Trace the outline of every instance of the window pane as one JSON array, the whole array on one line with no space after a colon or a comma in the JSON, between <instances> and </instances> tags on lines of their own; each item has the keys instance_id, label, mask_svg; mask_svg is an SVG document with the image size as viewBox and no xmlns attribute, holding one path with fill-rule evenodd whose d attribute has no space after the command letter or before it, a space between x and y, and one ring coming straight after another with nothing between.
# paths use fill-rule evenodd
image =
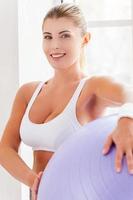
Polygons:
<instances>
[{"instance_id":1,"label":"window pane","mask_svg":"<svg viewBox=\"0 0 133 200\"><path fill-rule=\"evenodd\" d=\"M92 28L90 29L91 35L91 40L87 47L86 52L87 65L86 69L89 74L102 74L117 75L121 74L124 78L129 80L130 77L133 73L133 49L132 32L132 28L128 27L118 27L114 28L110 27L111 28Z\"/></svg>"},{"instance_id":2,"label":"window pane","mask_svg":"<svg viewBox=\"0 0 133 200\"><path fill-rule=\"evenodd\" d=\"M131 19L132 14L131 14L132 0L88 0L90 1L84 0L77 0L78 3L85 12L86 13L89 20L103 20L126 19Z\"/></svg>"}]
</instances>

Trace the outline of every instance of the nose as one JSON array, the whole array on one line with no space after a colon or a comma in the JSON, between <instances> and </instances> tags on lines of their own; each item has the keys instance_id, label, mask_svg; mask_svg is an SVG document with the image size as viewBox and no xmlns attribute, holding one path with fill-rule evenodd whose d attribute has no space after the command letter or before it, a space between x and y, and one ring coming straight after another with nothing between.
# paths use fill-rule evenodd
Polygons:
<instances>
[{"instance_id":1,"label":"nose","mask_svg":"<svg viewBox=\"0 0 133 200\"><path fill-rule=\"evenodd\" d=\"M53 39L52 42L51 47L54 49L59 49L60 45L58 39Z\"/></svg>"}]
</instances>

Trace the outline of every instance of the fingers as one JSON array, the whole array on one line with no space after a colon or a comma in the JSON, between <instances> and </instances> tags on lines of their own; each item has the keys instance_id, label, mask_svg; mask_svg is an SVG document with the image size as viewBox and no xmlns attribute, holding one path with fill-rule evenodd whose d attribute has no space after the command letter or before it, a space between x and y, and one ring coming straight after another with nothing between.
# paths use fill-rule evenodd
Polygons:
<instances>
[{"instance_id":1,"label":"fingers","mask_svg":"<svg viewBox=\"0 0 133 200\"><path fill-rule=\"evenodd\" d=\"M133 136L127 137L127 135L123 134L117 130L118 131L114 131L108 136L106 141L104 145L102 153L105 154L107 154L109 151L113 143L116 147L115 162L115 170L118 172L120 172L122 168L122 162L124 155L126 158L126 159L128 170L130 174L133 174L133 140Z\"/></svg>"},{"instance_id":2,"label":"fingers","mask_svg":"<svg viewBox=\"0 0 133 200\"><path fill-rule=\"evenodd\" d=\"M133 153L131 149L128 149L126 153L126 159L129 173L133 174Z\"/></svg>"},{"instance_id":3,"label":"fingers","mask_svg":"<svg viewBox=\"0 0 133 200\"><path fill-rule=\"evenodd\" d=\"M32 189L32 200L37 200L37 190L38 192L37 185L37 177L36 180L34 182Z\"/></svg>"},{"instance_id":4,"label":"fingers","mask_svg":"<svg viewBox=\"0 0 133 200\"><path fill-rule=\"evenodd\" d=\"M122 165L122 161L124 153L122 149L119 147L118 146L116 150L115 161L115 168L117 172L120 172L121 170Z\"/></svg>"},{"instance_id":5,"label":"fingers","mask_svg":"<svg viewBox=\"0 0 133 200\"><path fill-rule=\"evenodd\" d=\"M103 154L107 154L109 151L111 147L113 142L112 137L112 135L109 135L107 138L107 139L103 147L103 151L102 152Z\"/></svg>"},{"instance_id":6,"label":"fingers","mask_svg":"<svg viewBox=\"0 0 133 200\"><path fill-rule=\"evenodd\" d=\"M42 170L41 173L40 171L37 177L34 182L33 186L32 187L32 200L37 200L37 195L40 182L41 178L43 174Z\"/></svg>"},{"instance_id":7,"label":"fingers","mask_svg":"<svg viewBox=\"0 0 133 200\"><path fill-rule=\"evenodd\" d=\"M38 177L40 180L43 174L43 171L40 171L38 175Z\"/></svg>"},{"instance_id":8,"label":"fingers","mask_svg":"<svg viewBox=\"0 0 133 200\"><path fill-rule=\"evenodd\" d=\"M31 197L32 195L31 199L33 200L37 200L37 195L35 191L32 191Z\"/></svg>"},{"instance_id":9,"label":"fingers","mask_svg":"<svg viewBox=\"0 0 133 200\"><path fill-rule=\"evenodd\" d=\"M41 178L43 174L42 170L40 173L39 171L38 177L35 184L36 186L36 192L37 194L38 190Z\"/></svg>"},{"instance_id":10,"label":"fingers","mask_svg":"<svg viewBox=\"0 0 133 200\"><path fill-rule=\"evenodd\" d=\"M127 153L124 153L125 151L121 149L123 148L117 147L115 159L115 168L117 172L120 172L122 167L122 162L124 155L125 154L126 154L126 158L128 170L130 174L133 174L133 154L131 149L129 149L125 152Z\"/></svg>"}]
</instances>

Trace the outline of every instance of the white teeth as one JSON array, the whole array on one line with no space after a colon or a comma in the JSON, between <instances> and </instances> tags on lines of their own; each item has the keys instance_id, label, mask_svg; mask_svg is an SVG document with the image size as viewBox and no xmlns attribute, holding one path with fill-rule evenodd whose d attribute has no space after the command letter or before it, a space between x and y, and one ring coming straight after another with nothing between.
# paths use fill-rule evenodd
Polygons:
<instances>
[{"instance_id":1,"label":"white teeth","mask_svg":"<svg viewBox=\"0 0 133 200\"><path fill-rule=\"evenodd\" d=\"M65 55L64 53L60 54L51 54L51 56L56 58L61 57Z\"/></svg>"}]
</instances>

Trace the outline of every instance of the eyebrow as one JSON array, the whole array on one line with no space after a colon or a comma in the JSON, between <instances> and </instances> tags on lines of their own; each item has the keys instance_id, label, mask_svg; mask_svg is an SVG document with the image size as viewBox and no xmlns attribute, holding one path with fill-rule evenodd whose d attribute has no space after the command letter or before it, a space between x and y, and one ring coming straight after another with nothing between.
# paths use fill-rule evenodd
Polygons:
<instances>
[{"instance_id":1,"label":"eyebrow","mask_svg":"<svg viewBox=\"0 0 133 200\"><path fill-rule=\"evenodd\" d=\"M69 32L70 34L70 31L69 30L65 30L58 33L61 34L65 32ZM43 34L47 34L51 35L51 33L47 32L43 32Z\"/></svg>"}]
</instances>

